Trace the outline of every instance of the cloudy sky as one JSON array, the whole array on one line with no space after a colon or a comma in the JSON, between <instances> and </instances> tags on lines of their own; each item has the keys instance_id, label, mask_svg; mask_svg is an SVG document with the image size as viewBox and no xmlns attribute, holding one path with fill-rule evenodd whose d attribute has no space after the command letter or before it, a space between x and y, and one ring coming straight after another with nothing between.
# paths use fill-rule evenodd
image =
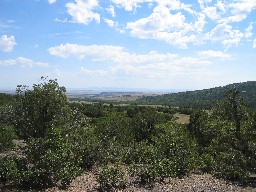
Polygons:
<instances>
[{"instance_id":1,"label":"cloudy sky","mask_svg":"<svg viewBox=\"0 0 256 192\"><path fill-rule=\"evenodd\" d=\"M256 80L256 0L122 0L0 0L0 88L14 88L19 84L31 85L38 82L41 76L47 76L53 79L57 78L59 83L68 88L113 87L161 89L199 89L225 85L230 83Z\"/></svg>"}]
</instances>

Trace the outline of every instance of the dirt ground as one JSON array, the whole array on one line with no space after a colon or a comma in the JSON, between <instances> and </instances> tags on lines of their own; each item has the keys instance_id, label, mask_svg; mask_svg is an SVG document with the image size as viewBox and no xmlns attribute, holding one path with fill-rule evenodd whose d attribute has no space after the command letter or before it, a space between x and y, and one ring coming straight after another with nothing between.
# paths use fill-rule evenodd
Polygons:
<instances>
[{"instance_id":1,"label":"dirt ground","mask_svg":"<svg viewBox=\"0 0 256 192\"><path fill-rule=\"evenodd\" d=\"M234 184L226 182L223 180L215 178L209 174L191 174L183 178L171 178L167 179L162 183L156 183L150 188L142 187L133 183L127 184L125 189L117 189L111 190L118 192L159 192L256 192L256 188L250 187L244 187ZM99 185L96 180L96 176L91 172L85 172L80 176L75 179L67 189L60 189L57 187L55 187L40 191L29 190L29 191L34 192L44 192L42 191L49 192L95 192L99 191ZM0 192L24 192L28 191L28 190L21 190L6 188L0 186Z\"/></svg>"}]
</instances>

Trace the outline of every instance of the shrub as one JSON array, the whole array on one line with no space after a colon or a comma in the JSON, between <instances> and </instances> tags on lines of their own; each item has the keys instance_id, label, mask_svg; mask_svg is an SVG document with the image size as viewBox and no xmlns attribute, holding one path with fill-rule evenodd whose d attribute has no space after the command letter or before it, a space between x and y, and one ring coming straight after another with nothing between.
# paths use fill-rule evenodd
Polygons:
<instances>
[{"instance_id":1,"label":"shrub","mask_svg":"<svg viewBox=\"0 0 256 192\"><path fill-rule=\"evenodd\" d=\"M149 145L147 142L143 141L141 142L134 142L130 144L130 146L125 147L122 149L121 160L123 163L130 164L139 164L153 162L156 158L156 156L155 149L153 145Z\"/></svg>"},{"instance_id":2,"label":"shrub","mask_svg":"<svg viewBox=\"0 0 256 192\"><path fill-rule=\"evenodd\" d=\"M186 174L197 166L198 158L198 154L196 150L196 144L194 140L190 137L183 126L173 123L167 123L165 124L161 124L158 128L163 130L162 133L157 135L153 140L155 144L154 145L157 151L157 156L159 159L158 163L168 163L168 166L173 165L173 168L169 170L174 172L166 175L182 176ZM164 170L164 175L166 172Z\"/></svg>"},{"instance_id":3,"label":"shrub","mask_svg":"<svg viewBox=\"0 0 256 192\"><path fill-rule=\"evenodd\" d=\"M102 167L100 172L97 178L98 183L99 182L101 190L106 190L108 191L112 189L117 188L123 187L124 183L124 174L119 166L106 166L106 165Z\"/></svg>"},{"instance_id":4,"label":"shrub","mask_svg":"<svg viewBox=\"0 0 256 192\"><path fill-rule=\"evenodd\" d=\"M152 138L152 144L144 143L143 145L139 145L138 149L134 150L131 154L136 156L137 161L133 161L134 165L131 165L130 172L131 175L138 178L141 184L149 184L159 179L162 180L167 177L173 177L182 176L186 174L191 170L197 167L198 159L198 154L196 151L196 145L194 140L190 138L186 131L184 127L174 123L167 123L163 124L160 124L156 129L157 134Z\"/></svg>"},{"instance_id":5,"label":"shrub","mask_svg":"<svg viewBox=\"0 0 256 192\"><path fill-rule=\"evenodd\" d=\"M81 171L80 167L79 169L80 159L72 151L72 145L66 141L65 136L61 134L61 131L55 128L50 135L43 139L42 138L30 139L27 148L26 155L28 162L31 166L28 170L24 179L25 180L24 185L28 185L30 187L37 187L42 188L51 186L55 185L60 181L62 187L66 187Z\"/></svg>"},{"instance_id":6,"label":"shrub","mask_svg":"<svg viewBox=\"0 0 256 192\"><path fill-rule=\"evenodd\" d=\"M132 164L129 168L129 173L132 177L136 177L134 178L139 181L139 183L143 185L147 185L152 186L152 185L155 180L157 175L156 170L155 170L153 165L147 164Z\"/></svg>"},{"instance_id":7,"label":"shrub","mask_svg":"<svg viewBox=\"0 0 256 192\"><path fill-rule=\"evenodd\" d=\"M14 145L12 141L12 140L16 138L16 135L13 127L9 125L3 124L2 126L0 123L0 152L6 150L7 150L13 147Z\"/></svg>"},{"instance_id":8,"label":"shrub","mask_svg":"<svg viewBox=\"0 0 256 192\"><path fill-rule=\"evenodd\" d=\"M50 80L45 82L45 78L42 78L43 82L38 84L33 85L32 90L25 86L17 86L17 93L11 112L12 122L17 132L20 139L24 139L26 143L26 150L24 151L25 165L26 169L21 169L20 165L16 168L20 173L20 184L27 187L43 188L55 185L60 182L63 187L67 186L80 172L81 159L80 154L74 151L76 144L75 140L69 138L75 131L78 127L81 127L83 122L76 118L76 111L72 111L68 104L67 98L65 94L65 88L59 86L56 80ZM11 160L9 165L15 165ZM13 180L9 178L11 182Z\"/></svg>"},{"instance_id":9,"label":"shrub","mask_svg":"<svg viewBox=\"0 0 256 192\"><path fill-rule=\"evenodd\" d=\"M243 154L239 151L237 151L232 149L229 151L221 152L217 152L213 166L213 168L212 172L215 176L226 179L231 180L240 181L240 182L248 179L249 175L249 173L246 168L246 160Z\"/></svg>"},{"instance_id":10,"label":"shrub","mask_svg":"<svg viewBox=\"0 0 256 192\"><path fill-rule=\"evenodd\" d=\"M163 180L164 178L171 177L176 177L178 175L177 172L177 164L174 160L170 159L165 159L167 158L163 159L162 159L157 162L154 166L155 171L160 180Z\"/></svg>"},{"instance_id":11,"label":"shrub","mask_svg":"<svg viewBox=\"0 0 256 192\"><path fill-rule=\"evenodd\" d=\"M0 158L0 181L3 182L10 184L19 185L21 184L24 171L26 171L27 167L26 166L26 162L25 158L21 157L13 156L3 156L1 157Z\"/></svg>"}]
</instances>

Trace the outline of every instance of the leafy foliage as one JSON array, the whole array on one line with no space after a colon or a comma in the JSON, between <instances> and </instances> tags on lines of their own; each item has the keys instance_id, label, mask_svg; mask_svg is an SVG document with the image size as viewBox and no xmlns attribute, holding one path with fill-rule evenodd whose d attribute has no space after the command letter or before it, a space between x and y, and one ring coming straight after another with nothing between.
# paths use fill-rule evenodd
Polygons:
<instances>
[{"instance_id":1,"label":"leafy foliage","mask_svg":"<svg viewBox=\"0 0 256 192\"><path fill-rule=\"evenodd\" d=\"M103 191L104 190L110 191L111 189L123 187L124 183L124 174L121 169L120 167L116 166L108 166L106 165L102 167L100 172L97 178L98 183L99 181L100 187Z\"/></svg>"},{"instance_id":2,"label":"leafy foliage","mask_svg":"<svg viewBox=\"0 0 256 192\"><path fill-rule=\"evenodd\" d=\"M42 78L43 82L38 84L33 85L33 89L29 89L25 86L18 86L15 101L12 112L12 122L17 132L20 139L24 139L26 142L26 148L24 152L25 163L24 168L17 167L17 175L13 177L18 178L19 182L15 184L23 185L27 187L37 187L41 188L55 185L60 181L62 186L66 186L79 174L81 170L79 166L80 156L74 153L74 149L75 143L69 139L69 135L73 135L79 123L76 117L69 106L65 94L65 88L59 86L56 80L50 80L46 82L44 78ZM15 167L12 159L10 159L10 164L14 170Z\"/></svg>"},{"instance_id":3,"label":"leafy foliage","mask_svg":"<svg viewBox=\"0 0 256 192\"><path fill-rule=\"evenodd\" d=\"M243 181L248 179L250 171L255 171L255 164L253 163L255 159L255 144L256 144L254 128L254 113L248 109L239 95L239 93L235 88L226 93L224 98L216 102L209 114L203 111L198 111L191 116L191 120L188 128L190 132L195 138L198 144L201 157L203 161L201 168L205 171L213 173L214 175L225 179Z\"/></svg>"},{"instance_id":4,"label":"leafy foliage","mask_svg":"<svg viewBox=\"0 0 256 192\"><path fill-rule=\"evenodd\" d=\"M26 86L18 86L17 89L16 101L14 105L14 114L13 122L21 138L26 140L30 138L44 138L49 130L53 127L63 126L63 124L69 121L70 115L70 110L68 106L67 99L65 94L65 88L59 86L56 80L50 80L47 82L43 81L42 83L32 85L34 86L30 89ZM41 80L44 80L43 76Z\"/></svg>"},{"instance_id":5,"label":"leafy foliage","mask_svg":"<svg viewBox=\"0 0 256 192\"><path fill-rule=\"evenodd\" d=\"M0 152L10 149L14 147L14 145L12 141L17 138L17 137L14 130L13 126L8 125L4 124L0 124Z\"/></svg>"},{"instance_id":6,"label":"leafy foliage","mask_svg":"<svg viewBox=\"0 0 256 192\"><path fill-rule=\"evenodd\" d=\"M11 156L4 156L0 157L0 181L3 182L7 182L13 184L19 184L22 182L23 172L24 171L28 168L26 166L26 162L25 158L21 157Z\"/></svg>"}]
</instances>

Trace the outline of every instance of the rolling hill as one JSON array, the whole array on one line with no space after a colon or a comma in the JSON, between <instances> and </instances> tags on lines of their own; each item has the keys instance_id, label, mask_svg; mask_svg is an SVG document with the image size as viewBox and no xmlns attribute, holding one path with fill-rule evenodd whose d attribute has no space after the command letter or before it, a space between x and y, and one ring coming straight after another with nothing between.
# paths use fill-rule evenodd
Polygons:
<instances>
[{"instance_id":1,"label":"rolling hill","mask_svg":"<svg viewBox=\"0 0 256 192\"><path fill-rule=\"evenodd\" d=\"M146 96L142 97L137 100L136 99L136 103L141 104L145 104L164 105L182 107L188 107L208 109L212 104L215 101L224 97L225 93L229 90L235 88L239 90L240 96L244 98L245 102L250 106L254 108L256 108L256 81L249 81L247 82L230 84L225 86L206 89L193 91L165 94L157 96Z\"/></svg>"}]
</instances>

